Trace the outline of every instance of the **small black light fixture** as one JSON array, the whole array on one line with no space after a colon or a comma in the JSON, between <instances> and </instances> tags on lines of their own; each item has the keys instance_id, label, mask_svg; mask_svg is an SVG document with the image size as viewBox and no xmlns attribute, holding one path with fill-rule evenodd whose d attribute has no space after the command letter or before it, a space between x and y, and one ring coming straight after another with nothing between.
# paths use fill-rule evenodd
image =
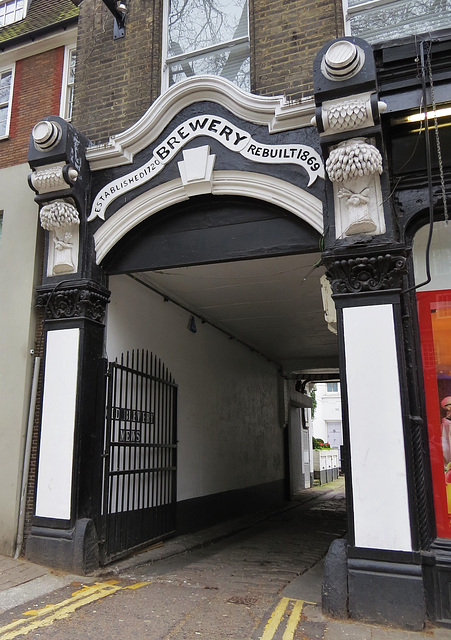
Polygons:
<instances>
[{"instance_id":1,"label":"small black light fixture","mask_svg":"<svg viewBox=\"0 0 451 640\"><path fill-rule=\"evenodd\" d=\"M192 315L191 315L189 320L188 327L189 331L190 331L193 333L197 333L197 328L194 316Z\"/></svg>"},{"instance_id":2,"label":"small black light fixture","mask_svg":"<svg viewBox=\"0 0 451 640\"><path fill-rule=\"evenodd\" d=\"M109 10L112 14L114 18L114 31L113 38L116 39L121 38L125 36L125 19L127 12L127 0L102 0L105 5ZM78 7L83 0L71 0L74 5Z\"/></svg>"},{"instance_id":3,"label":"small black light fixture","mask_svg":"<svg viewBox=\"0 0 451 640\"><path fill-rule=\"evenodd\" d=\"M112 14L114 18L114 28L113 39L117 39L121 38L125 36L125 20L127 12L127 0L103 0L104 3L109 10Z\"/></svg>"}]
</instances>

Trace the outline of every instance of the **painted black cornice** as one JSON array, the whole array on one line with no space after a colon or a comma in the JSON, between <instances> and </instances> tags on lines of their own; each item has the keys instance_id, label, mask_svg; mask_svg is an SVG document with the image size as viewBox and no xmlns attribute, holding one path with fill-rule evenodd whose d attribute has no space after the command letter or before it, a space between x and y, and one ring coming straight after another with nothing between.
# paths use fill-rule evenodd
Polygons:
<instances>
[{"instance_id":1,"label":"painted black cornice","mask_svg":"<svg viewBox=\"0 0 451 640\"><path fill-rule=\"evenodd\" d=\"M106 307L109 301L110 293L107 289L102 288L91 282L85 281L79 281L77 282L60 282L59 285L52 287L47 286L39 287L37 291L36 306L44 310L44 320L84 319L104 324L105 319Z\"/></svg>"}]
</instances>

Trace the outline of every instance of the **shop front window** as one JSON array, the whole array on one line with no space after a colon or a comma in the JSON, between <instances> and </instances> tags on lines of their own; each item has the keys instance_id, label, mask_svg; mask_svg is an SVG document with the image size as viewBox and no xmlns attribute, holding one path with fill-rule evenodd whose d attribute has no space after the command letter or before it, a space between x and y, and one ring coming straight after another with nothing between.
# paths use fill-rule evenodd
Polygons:
<instances>
[{"instance_id":1,"label":"shop front window","mask_svg":"<svg viewBox=\"0 0 451 640\"><path fill-rule=\"evenodd\" d=\"M451 223L435 223L430 255L431 282L418 290L417 295L427 417L437 531L438 537L451 538L451 265L449 248L451 244ZM416 236L414 246L415 275L417 283L424 282L425 247L428 228L423 228Z\"/></svg>"}]
</instances>

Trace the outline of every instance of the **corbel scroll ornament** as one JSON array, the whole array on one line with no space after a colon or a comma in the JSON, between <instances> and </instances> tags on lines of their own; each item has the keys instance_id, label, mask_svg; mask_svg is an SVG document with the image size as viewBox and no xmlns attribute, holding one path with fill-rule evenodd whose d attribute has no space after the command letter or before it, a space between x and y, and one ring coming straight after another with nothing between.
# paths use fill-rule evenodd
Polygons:
<instances>
[{"instance_id":1,"label":"corbel scroll ornament","mask_svg":"<svg viewBox=\"0 0 451 640\"><path fill-rule=\"evenodd\" d=\"M323 102L321 109L321 122L323 131L323 135L332 135L338 132L347 131L355 131L367 127L371 127L375 125L373 110L374 108L378 116L387 109L387 103L377 100L376 94L367 93L353 96L347 99L343 99ZM317 117L314 117L314 124L317 124Z\"/></svg>"},{"instance_id":2,"label":"corbel scroll ornament","mask_svg":"<svg viewBox=\"0 0 451 640\"><path fill-rule=\"evenodd\" d=\"M50 320L74 319L76 318L92 320L103 324L105 320L106 307L109 301L109 292L92 287L85 284L77 286L73 286L69 288L58 288L48 289L38 292L36 302L36 306L44 310L44 320Z\"/></svg>"},{"instance_id":3,"label":"corbel scroll ornament","mask_svg":"<svg viewBox=\"0 0 451 640\"><path fill-rule=\"evenodd\" d=\"M330 281L334 294L342 294L385 291L401 288L403 278L407 272L407 260L405 255L395 255L387 253L387 254L365 257L356 257L345 259L339 259L329 262L326 258L325 263L328 269L326 274Z\"/></svg>"},{"instance_id":4,"label":"corbel scroll ornament","mask_svg":"<svg viewBox=\"0 0 451 640\"><path fill-rule=\"evenodd\" d=\"M30 178L32 188L39 194L43 194L56 192L66 190L72 186L76 181L79 175L77 170L69 164L64 165L46 166L32 172Z\"/></svg>"}]
</instances>

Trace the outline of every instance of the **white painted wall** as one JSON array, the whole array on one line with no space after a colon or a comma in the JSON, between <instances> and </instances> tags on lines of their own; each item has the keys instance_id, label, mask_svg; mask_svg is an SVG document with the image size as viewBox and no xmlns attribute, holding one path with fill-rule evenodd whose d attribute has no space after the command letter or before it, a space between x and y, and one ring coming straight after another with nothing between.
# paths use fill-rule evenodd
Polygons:
<instances>
[{"instance_id":1,"label":"white painted wall","mask_svg":"<svg viewBox=\"0 0 451 640\"><path fill-rule=\"evenodd\" d=\"M27 164L0 169L0 208L3 212L3 230L0 242L0 354L0 443L0 554L13 555L15 549L22 471L22 461L30 397L30 383L33 361L30 351L34 346L35 319L34 312L34 290L36 270L36 246L38 223L38 209L33 199L33 193L27 186L27 177L30 171Z\"/></svg>"},{"instance_id":2,"label":"white painted wall","mask_svg":"<svg viewBox=\"0 0 451 640\"><path fill-rule=\"evenodd\" d=\"M290 478L290 484L291 494L295 494L299 491L305 488L303 449L301 417L301 409L290 405L289 412L289 421L288 426L289 432Z\"/></svg>"},{"instance_id":3,"label":"white painted wall","mask_svg":"<svg viewBox=\"0 0 451 640\"><path fill-rule=\"evenodd\" d=\"M341 409L341 400L340 385L338 384L338 393L327 393L327 383L316 383L316 401L317 403L312 421L313 425L313 437L323 439L325 443L328 441L327 422L336 422L342 420Z\"/></svg>"},{"instance_id":4,"label":"white painted wall","mask_svg":"<svg viewBox=\"0 0 451 640\"><path fill-rule=\"evenodd\" d=\"M147 348L157 354L169 368L179 386L178 407L178 501L182 500L274 481L283 478L283 435L279 420L277 373L275 366L214 328L197 320L197 333L189 332L188 325L190 314L126 276L110 277L111 301L108 308L107 339L107 357L112 361L124 351L139 348Z\"/></svg>"},{"instance_id":5,"label":"white painted wall","mask_svg":"<svg viewBox=\"0 0 451 640\"><path fill-rule=\"evenodd\" d=\"M35 516L62 519L71 519L71 502L75 417L79 352L79 328L50 331L47 335L42 414L38 474Z\"/></svg>"},{"instance_id":6,"label":"white painted wall","mask_svg":"<svg viewBox=\"0 0 451 640\"><path fill-rule=\"evenodd\" d=\"M392 305L387 304L343 309L347 385L349 404L349 420L355 537L355 546L406 551L411 551L411 538L409 517L405 454L401 408L399 379Z\"/></svg>"}]
</instances>

